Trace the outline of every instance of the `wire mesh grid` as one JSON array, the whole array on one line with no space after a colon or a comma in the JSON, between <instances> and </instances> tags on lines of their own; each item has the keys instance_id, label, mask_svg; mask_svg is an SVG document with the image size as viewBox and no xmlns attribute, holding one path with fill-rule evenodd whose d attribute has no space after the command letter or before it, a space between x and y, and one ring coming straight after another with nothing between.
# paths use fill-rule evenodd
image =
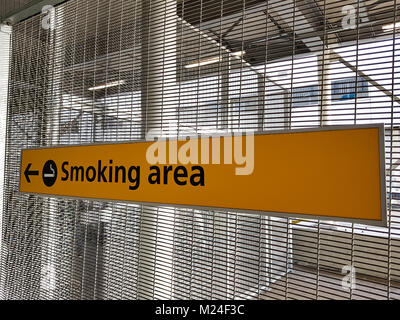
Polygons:
<instances>
[{"instance_id":1,"label":"wire mesh grid","mask_svg":"<svg viewBox=\"0 0 400 320\"><path fill-rule=\"evenodd\" d=\"M399 136L399 70L398 1L270 0L150 0L81 1L70 0L45 13L30 18L13 26L9 88L0 284L0 297L7 299L398 299L400 295L400 241ZM386 130L386 155L388 211L388 228L379 228L347 223L270 217L259 215L97 201L59 199L19 193L20 152L23 148L142 140L150 129L176 127L178 132L188 129L203 133L249 129L261 131L366 123L384 123Z\"/></svg>"}]
</instances>

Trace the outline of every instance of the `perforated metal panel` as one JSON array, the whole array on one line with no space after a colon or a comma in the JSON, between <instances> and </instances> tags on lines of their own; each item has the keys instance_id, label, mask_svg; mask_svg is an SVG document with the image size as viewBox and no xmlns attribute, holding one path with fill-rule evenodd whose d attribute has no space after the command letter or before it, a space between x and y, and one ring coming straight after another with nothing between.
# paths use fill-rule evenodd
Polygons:
<instances>
[{"instance_id":1,"label":"perforated metal panel","mask_svg":"<svg viewBox=\"0 0 400 320\"><path fill-rule=\"evenodd\" d=\"M13 25L7 128L7 138L0 279L0 297L7 299L384 299L398 299L400 295L400 235L399 140L400 136L399 81L399 5L397 1L273 0L142 0L85 1L69 0L54 10ZM382 228L328 221L302 221L257 215L107 202L61 199L19 193L20 152L23 148L108 142L132 141L144 138L149 129L159 128L167 130L171 125L200 132L234 131L245 129L262 131L364 123L385 123L386 129L388 228Z\"/></svg>"}]
</instances>

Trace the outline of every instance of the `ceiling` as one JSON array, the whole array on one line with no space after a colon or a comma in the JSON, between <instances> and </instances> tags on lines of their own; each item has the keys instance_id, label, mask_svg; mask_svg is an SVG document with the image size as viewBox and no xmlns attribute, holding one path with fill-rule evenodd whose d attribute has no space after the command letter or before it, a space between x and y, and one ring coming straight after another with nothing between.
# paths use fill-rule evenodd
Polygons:
<instances>
[{"instance_id":1,"label":"ceiling","mask_svg":"<svg viewBox=\"0 0 400 320\"><path fill-rule=\"evenodd\" d=\"M183 0L178 2L176 7L177 17L176 51L178 80L194 78L222 71L219 64L191 69L183 68L186 64L232 52L245 51L243 59L232 59L231 69L247 66L254 66L304 53L319 52L325 46L342 46L352 42L378 37L391 36L391 32L385 32L381 27L400 20L398 10L394 10L394 0L340 0L271 0L267 1L255 0ZM98 0L98 6L94 7L92 1L69 0L62 5L63 11L57 11L64 27L58 34L62 39L65 87L71 88L72 92L82 92L86 95L93 94L86 90L82 91L82 87L91 87L105 81L109 81L123 77L129 80L121 90L139 90L141 82L141 53L142 13L141 2L132 0ZM351 5L360 11L360 19L354 22L360 28L349 28L342 23L347 11L342 11L345 5ZM23 27L15 30L23 32ZM398 5L400 0L395 0Z\"/></svg>"},{"instance_id":2,"label":"ceiling","mask_svg":"<svg viewBox=\"0 0 400 320\"><path fill-rule=\"evenodd\" d=\"M7 16L10 13L22 8L29 3L33 1L31 0L0 0L0 18ZM1 19L0 19L0 21L3 20Z\"/></svg>"}]
</instances>

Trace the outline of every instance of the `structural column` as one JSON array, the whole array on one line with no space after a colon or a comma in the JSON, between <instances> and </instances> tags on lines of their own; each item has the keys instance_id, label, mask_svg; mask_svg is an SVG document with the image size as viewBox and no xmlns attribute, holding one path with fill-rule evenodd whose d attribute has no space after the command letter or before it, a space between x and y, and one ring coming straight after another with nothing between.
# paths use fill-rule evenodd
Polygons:
<instances>
[{"instance_id":1,"label":"structural column","mask_svg":"<svg viewBox=\"0 0 400 320\"><path fill-rule=\"evenodd\" d=\"M177 119L176 66L176 30L177 26L176 5L176 0L142 0L141 31L141 61L142 83L141 97L142 113L142 137L145 139L150 130L167 132L169 123ZM174 210L160 207L142 206L140 224L140 233L138 259L138 299L167 299L172 298L173 277L173 232Z\"/></svg>"},{"instance_id":2,"label":"structural column","mask_svg":"<svg viewBox=\"0 0 400 320\"><path fill-rule=\"evenodd\" d=\"M322 54L318 56L318 80L319 86L320 108L320 125L323 126L327 120L327 112L329 108L331 100L331 86L330 79L331 57L331 50L325 49Z\"/></svg>"}]
</instances>

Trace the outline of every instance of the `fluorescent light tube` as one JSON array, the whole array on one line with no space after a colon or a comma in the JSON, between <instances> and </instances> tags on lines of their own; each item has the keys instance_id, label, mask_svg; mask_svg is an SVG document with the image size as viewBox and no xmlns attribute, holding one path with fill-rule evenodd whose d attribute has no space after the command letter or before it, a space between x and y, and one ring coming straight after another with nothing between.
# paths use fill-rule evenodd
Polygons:
<instances>
[{"instance_id":1,"label":"fluorescent light tube","mask_svg":"<svg viewBox=\"0 0 400 320\"><path fill-rule=\"evenodd\" d=\"M383 25L382 28L383 30L388 31L395 29L393 28L397 29L400 28L400 22L398 22L394 24L393 23L391 24Z\"/></svg>"},{"instance_id":2,"label":"fluorescent light tube","mask_svg":"<svg viewBox=\"0 0 400 320\"><path fill-rule=\"evenodd\" d=\"M215 63L220 62L221 58L219 57L213 57L215 58L211 58L202 60L201 61L186 65L185 68L193 68L202 66Z\"/></svg>"},{"instance_id":3,"label":"fluorescent light tube","mask_svg":"<svg viewBox=\"0 0 400 320\"><path fill-rule=\"evenodd\" d=\"M125 84L125 80L118 80L120 81L115 81L104 84L89 88L88 90L90 91L94 91L108 88L113 87L114 87Z\"/></svg>"},{"instance_id":4,"label":"fluorescent light tube","mask_svg":"<svg viewBox=\"0 0 400 320\"><path fill-rule=\"evenodd\" d=\"M188 68L193 68L202 66L215 63L220 62L222 58L222 57L217 56L219 57L214 57L206 59L201 60L197 62L192 63L185 66L185 68L190 69ZM243 56L245 53L245 51L239 51L231 53L234 56Z\"/></svg>"},{"instance_id":5,"label":"fluorescent light tube","mask_svg":"<svg viewBox=\"0 0 400 320\"><path fill-rule=\"evenodd\" d=\"M242 56L246 54L246 52L244 51L236 51L238 52L233 52L232 55L237 56Z\"/></svg>"}]
</instances>

